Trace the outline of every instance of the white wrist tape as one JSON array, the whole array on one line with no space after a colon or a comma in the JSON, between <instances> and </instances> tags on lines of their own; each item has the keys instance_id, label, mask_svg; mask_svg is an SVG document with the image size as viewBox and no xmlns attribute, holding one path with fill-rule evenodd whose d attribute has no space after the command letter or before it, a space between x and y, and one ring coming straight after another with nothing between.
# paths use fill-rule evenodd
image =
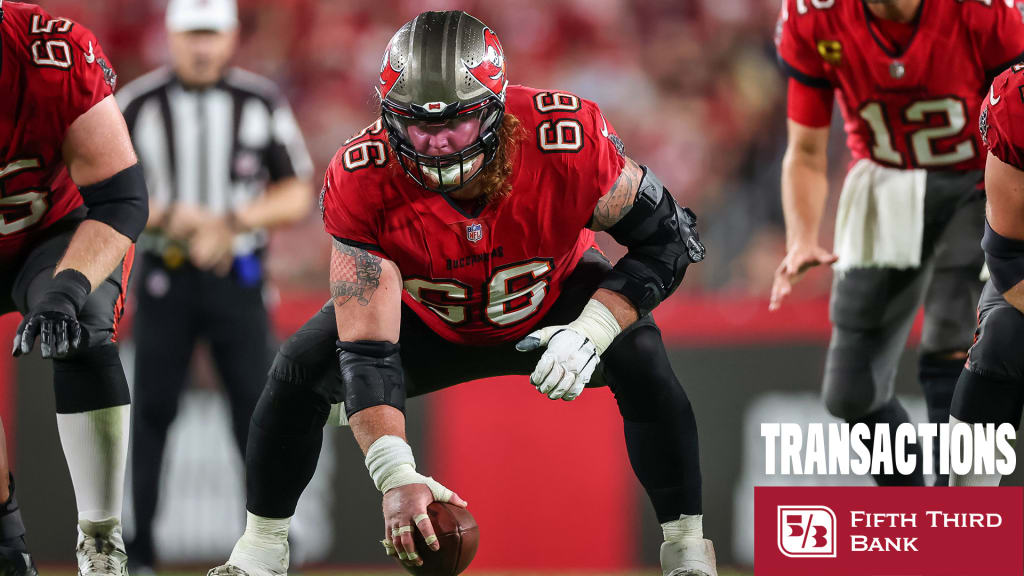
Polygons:
<instances>
[{"instance_id":1,"label":"white wrist tape","mask_svg":"<svg viewBox=\"0 0 1024 576\"><path fill-rule=\"evenodd\" d=\"M378 490L383 494L394 488L411 484L424 484L430 489L435 500L446 502L450 501L453 492L431 478L422 475L415 471L415 462L411 448L401 437L386 435L377 439L368 449L365 460L366 466Z\"/></svg>"},{"instance_id":2,"label":"white wrist tape","mask_svg":"<svg viewBox=\"0 0 1024 576\"><path fill-rule=\"evenodd\" d=\"M589 300L580 316L572 322L568 326L590 340L594 345L599 355L605 351L615 337L621 332L621 328L611 311L603 304L596 299Z\"/></svg>"},{"instance_id":3,"label":"white wrist tape","mask_svg":"<svg viewBox=\"0 0 1024 576\"><path fill-rule=\"evenodd\" d=\"M368 449L365 460L365 464L378 490L383 493L394 487L414 483L419 475L415 471L415 462L411 448L402 438L392 435L386 435L377 439Z\"/></svg>"}]
</instances>

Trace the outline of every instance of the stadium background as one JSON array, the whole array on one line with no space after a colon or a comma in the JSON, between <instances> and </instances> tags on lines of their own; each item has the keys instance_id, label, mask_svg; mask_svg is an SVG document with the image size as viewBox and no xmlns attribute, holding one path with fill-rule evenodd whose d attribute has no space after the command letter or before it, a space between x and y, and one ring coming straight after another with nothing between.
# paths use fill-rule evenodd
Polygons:
<instances>
[{"instance_id":1,"label":"stadium background","mask_svg":"<svg viewBox=\"0 0 1024 576\"><path fill-rule=\"evenodd\" d=\"M767 297L773 271L785 251L779 193L779 166L785 143L785 84L775 65L773 39L779 0L517 0L508 2L392 0L241 0L242 40L235 63L279 82L294 108L320 176L339 144L375 118L373 89L383 49L394 30L421 10L461 8L483 19L502 38L511 82L571 91L597 102L624 140L630 156L653 167L675 196L698 213L710 257L690 270L680 291L657 312L675 367L695 406L701 435L706 535L715 541L721 564L752 565L753 484L866 484L860 478L765 478L759 424L763 421L830 421L817 397L828 331L827 315L828 270L811 274L781 312L768 314ZM412 403L409 428L420 467L460 492L481 525L483 542L473 569L618 571L656 566L661 533L626 459L619 418L609 391L593 389L571 404L545 402L520 378L468 384ZM195 357L190 392L185 396L169 444L157 533L164 563L191 566L215 565L224 559L243 525L242 469L230 438L226 410L206 354ZM0 413L5 421L32 550L42 564L72 564L74 497L54 426L48 366L35 358L14 363L0 354ZM302 500L294 529L293 561L331 566L390 567L376 542L380 535L379 502L349 431L328 434L317 476ZM96 32L124 83L167 61L162 0L40 0L52 14L79 20ZM281 338L297 327L326 299L329 246L316 213L303 224L274 236L268 264L273 282L267 293ZM919 422L924 405L914 383L916 364L908 349L898 387ZM830 156L831 180L835 191L847 163L840 125L835 121ZM0 320L0 335L12 335L17 318ZM122 350L129 367L132 357L130 329ZM614 259L622 252L604 237L601 244ZM830 246L831 230L827 224L821 235ZM1021 484L1019 471L1008 483ZM130 503L125 522L131 531Z\"/></svg>"}]
</instances>

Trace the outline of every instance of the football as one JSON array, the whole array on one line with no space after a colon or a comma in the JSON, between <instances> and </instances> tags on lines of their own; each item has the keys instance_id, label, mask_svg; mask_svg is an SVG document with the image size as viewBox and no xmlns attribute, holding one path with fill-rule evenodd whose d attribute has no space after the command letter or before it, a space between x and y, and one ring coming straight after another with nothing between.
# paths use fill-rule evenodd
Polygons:
<instances>
[{"instance_id":1,"label":"football","mask_svg":"<svg viewBox=\"0 0 1024 576\"><path fill-rule=\"evenodd\" d=\"M427 507L427 512L440 545L439 550L435 552L428 548L421 533L414 530L414 539L417 552L423 560L423 566L403 566L410 573L417 576L455 576L463 572L474 558L479 542L479 531L476 521L466 509L448 503L434 502Z\"/></svg>"}]
</instances>

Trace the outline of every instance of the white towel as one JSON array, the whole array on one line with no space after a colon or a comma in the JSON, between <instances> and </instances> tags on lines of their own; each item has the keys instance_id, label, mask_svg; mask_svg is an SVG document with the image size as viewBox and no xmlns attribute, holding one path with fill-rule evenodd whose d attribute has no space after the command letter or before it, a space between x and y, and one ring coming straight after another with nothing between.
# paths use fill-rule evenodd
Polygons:
<instances>
[{"instance_id":1,"label":"white towel","mask_svg":"<svg viewBox=\"0 0 1024 576\"><path fill-rule=\"evenodd\" d=\"M340 403L331 404L331 409L328 417L327 424L338 427L347 426L349 425L347 415L343 401Z\"/></svg>"},{"instance_id":2,"label":"white towel","mask_svg":"<svg viewBox=\"0 0 1024 576\"><path fill-rule=\"evenodd\" d=\"M885 167L864 158L852 167L846 177L839 201L833 251L840 257L834 267L837 271L871 267L915 268L920 266L924 224L925 170L904 170Z\"/></svg>"}]
</instances>

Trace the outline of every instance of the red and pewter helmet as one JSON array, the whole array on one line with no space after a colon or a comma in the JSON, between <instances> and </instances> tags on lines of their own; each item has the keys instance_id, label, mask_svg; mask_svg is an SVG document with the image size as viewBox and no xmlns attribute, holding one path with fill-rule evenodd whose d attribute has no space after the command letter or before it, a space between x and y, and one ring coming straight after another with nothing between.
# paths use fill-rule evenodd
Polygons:
<instances>
[{"instance_id":1,"label":"red and pewter helmet","mask_svg":"<svg viewBox=\"0 0 1024 576\"><path fill-rule=\"evenodd\" d=\"M382 116L390 143L406 173L421 186L437 192L451 192L465 185L482 172L485 166L494 160L498 144L498 132L505 110L506 69L503 51L496 35L479 20L462 11L423 12L405 25L392 37L383 56L377 92L381 100ZM439 156L418 153L410 140L408 129L413 124L442 124L476 117L480 122L479 135L473 143L456 152Z\"/></svg>"}]
</instances>

